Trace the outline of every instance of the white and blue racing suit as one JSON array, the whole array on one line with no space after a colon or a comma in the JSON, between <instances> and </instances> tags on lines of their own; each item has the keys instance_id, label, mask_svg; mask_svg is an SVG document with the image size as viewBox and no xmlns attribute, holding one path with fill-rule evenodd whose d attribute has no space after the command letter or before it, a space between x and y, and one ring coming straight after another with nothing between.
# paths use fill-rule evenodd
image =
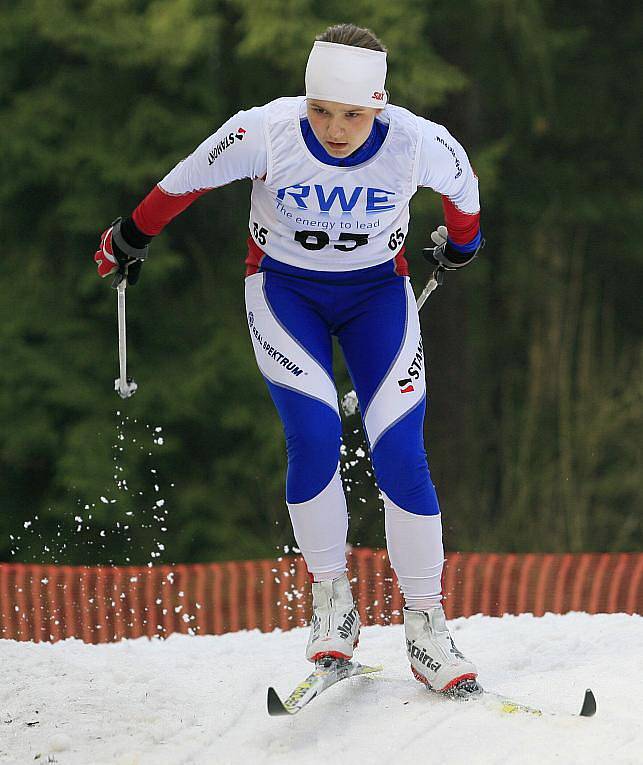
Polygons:
<instances>
[{"instance_id":1,"label":"white and blue racing suit","mask_svg":"<svg viewBox=\"0 0 643 765\"><path fill-rule=\"evenodd\" d=\"M305 98L283 98L234 116L165 177L131 216L139 231L151 236L202 193L242 177L253 179L245 291L248 325L257 362L284 425L288 457L286 499L298 545L315 580L336 577L344 571L348 519L340 475L341 424L332 368L332 337L338 339L358 397L376 478L384 500L388 553L409 606L426 608L440 600L443 554L440 509L430 475L423 439L426 398L423 351L418 314L403 250L409 219L409 200L419 187L428 186L441 193L451 245L465 252L475 249L480 241L477 179L461 146L443 127L390 104L377 118L367 142L347 159L331 158L319 143L305 117Z\"/></svg>"}]
</instances>

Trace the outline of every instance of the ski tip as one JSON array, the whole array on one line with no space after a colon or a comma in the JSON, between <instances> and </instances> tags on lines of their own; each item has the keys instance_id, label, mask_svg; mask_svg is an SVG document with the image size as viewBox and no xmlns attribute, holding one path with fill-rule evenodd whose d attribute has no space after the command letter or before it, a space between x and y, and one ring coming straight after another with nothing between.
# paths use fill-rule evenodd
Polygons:
<instances>
[{"instance_id":1,"label":"ski tip","mask_svg":"<svg viewBox=\"0 0 643 765\"><path fill-rule=\"evenodd\" d=\"M269 687L267 695L267 708L269 716L282 716L290 714L284 705L277 693L273 687Z\"/></svg>"},{"instance_id":2,"label":"ski tip","mask_svg":"<svg viewBox=\"0 0 643 765\"><path fill-rule=\"evenodd\" d=\"M580 712L580 716L587 717L592 717L596 713L597 707L596 700L594 695L591 689L586 689L585 695L582 707Z\"/></svg>"}]
</instances>

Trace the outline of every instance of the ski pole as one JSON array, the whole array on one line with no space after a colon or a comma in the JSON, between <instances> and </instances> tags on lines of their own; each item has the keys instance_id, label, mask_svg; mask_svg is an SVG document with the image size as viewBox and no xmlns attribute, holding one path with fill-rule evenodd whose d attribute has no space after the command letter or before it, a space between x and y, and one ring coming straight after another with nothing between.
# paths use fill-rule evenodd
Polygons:
<instances>
[{"instance_id":1,"label":"ski pole","mask_svg":"<svg viewBox=\"0 0 643 765\"><path fill-rule=\"evenodd\" d=\"M122 399L130 398L136 391L138 386L133 379L127 377L127 356L126 333L126 311L125 292L127 285L127 279L123 278L117 285L118 327L119 359L119 371L120 375L115 381L114 387Z\"/></svg>"},{"instance_id":2,"label":"ski pole","mask_svg":"<svg viewBox=\"0 0 643 765\"><path fill-rule=\"evenodd\" d=\"M420 294L417 299L417 308L419 312L429 296L437 287L443 283L444 273L444 269L442 266L438 266L434 271L431 277Z\"/></svg>"},{"instance_id":3,"label":"ski pole","mask_svg":"<svg viewBox=\"0 0 643 765\"><path fill-rule=\"evenodd\" d=\"M440 285L443 283L444 269L442 266L438 266L434 271L431 277L416 300L418 313L419 312L431 293ZM354 389L343 396L341 403L341 408L345 415L350 416L354 414L357 410L359 405L357 395Z\"/></svg>"}]
</instances>

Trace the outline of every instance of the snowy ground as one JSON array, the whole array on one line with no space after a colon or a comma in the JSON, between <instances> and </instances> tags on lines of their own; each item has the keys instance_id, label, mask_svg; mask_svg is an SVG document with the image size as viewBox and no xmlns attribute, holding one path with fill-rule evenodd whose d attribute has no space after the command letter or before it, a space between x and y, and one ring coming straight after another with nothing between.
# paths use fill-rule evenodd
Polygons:
<instances>
[{"instance_id":1,"label":"snowy ground","mask_svg":"<svg viewBox=\"0 0 643 765\"><path fill-rule=\"evenodd\" d=\"M569 614L565 616L474 617L451 622L458 646L479 665L481 682L489 688L558 712L577 712L586 687L594 688L599 708L594 718L509 715L475 702L460 704L430 696L411 676L404 656L401 626L364 628L358 658L364 663L384 663L382 675L349 679L332 688L294 718L269 718L266 712L266 688L272 683L284 697L311 667L303 658L306 630L262 634L256 631L213 637L174 636L163 642L144 639L94 646L71 640L51 645L0 640L0 763L58 763L62 765L217 765L231 763L362 763L374 764L467 763L643 763L643 620L642 616Z\"/></svg>"}]
</instances>

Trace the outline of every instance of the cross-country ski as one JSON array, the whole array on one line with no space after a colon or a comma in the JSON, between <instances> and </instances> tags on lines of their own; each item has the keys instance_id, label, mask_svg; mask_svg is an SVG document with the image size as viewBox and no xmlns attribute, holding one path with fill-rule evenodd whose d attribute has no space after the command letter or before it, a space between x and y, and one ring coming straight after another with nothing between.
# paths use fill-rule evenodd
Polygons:
<instances>
[{"instance_id":1,"label":"cross-country ski","mask_svg":"<svg viewBox=\"0 0 643 765\"><path fill-rule=\"evenodd\" d=\"M268 687L267 708L269 716L280 716L295 715L323 692L340 681L352 677L380 672L384 669L381 665L374 666L362 665L358 662L348 661L340 659L325 659L318 662L314 671L298 684L284 701L272 686ZM565 713L556 712L546 708L531 706L515 699L485 689L475 680L464 680L447 692L437 693L428 689L434 700L440 699L449 701L481 703L493 710L507 714L523 713L539 716L547 715L558 716ZM596 713L597 705L595 697L591 689L587 689L578 713L568 713L570 716L591 717Z\"/></svg>"},{"instance_id":2,"label":"cross-country ski","mask_svg":"<svg viewBox=\"0 0 643 765\"><path fill-rule=\"evenodd\" d=\"M340 659L328 659L318 662L314 671L300 683L294 689L283 702L273 687L268 687L267 705L268 713L272 716L294 715L324 691L340 681L352 677L374 673L381 670L382 666L370 666Z\"/></svg>"}]
</instances>

